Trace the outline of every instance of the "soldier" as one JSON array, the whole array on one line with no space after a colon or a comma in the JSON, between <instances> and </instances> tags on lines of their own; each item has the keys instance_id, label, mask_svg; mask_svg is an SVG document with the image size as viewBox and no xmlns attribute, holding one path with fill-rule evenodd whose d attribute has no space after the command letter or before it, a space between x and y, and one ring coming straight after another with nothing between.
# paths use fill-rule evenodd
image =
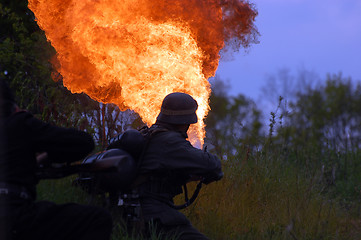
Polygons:
<instances>
[{"instance_id":1,"label":"soldier","mask_svg":"<svg viewBox=\"0 0 361 240\"><path fill-rule=\"evenodd\" d=\"M142 176L146 176L146 181L139 185L140 200L143 217L148 224L154 224L158 230L167 236L176 235L182 240L191 239L208 239L192 226L190 222L184 215L174 208L173 202L173 198L182 192L182 186L196 177L196 178L203 179L207 182L218 180L223 176L220 160L214 155L193 147L187 139L187 131L190 125L197 122L197 118L196 111L198 107L197 102L189 95L184 93L177 92L167 95L164 99L156 123L147 130L148 140L147 146L143 156L140 168L140 172Z\"/></svg>"},{"instance_id":2,"label":"soldier","mask_svg":"<svg viewBox=\"0 0 361 240\"><path fill-rule=\"evenodd\" d=\"M0 239L5 240L13 239L62 240L106 240L110 238L112 226L112 220L110 214L102 208L71 203L58 205L54 203L46 201L35 202L36 196L36 185L38 181L36 177L37 163L36 153L47 152L48 161L55 162L71 162L82 159L94 149L94 143L92 137L88 134L79 130L62 128L47 124L35 118L28 112L19 110L9 89L4 80L0 80L0 156Z\"/></svg>"}]
</instances>

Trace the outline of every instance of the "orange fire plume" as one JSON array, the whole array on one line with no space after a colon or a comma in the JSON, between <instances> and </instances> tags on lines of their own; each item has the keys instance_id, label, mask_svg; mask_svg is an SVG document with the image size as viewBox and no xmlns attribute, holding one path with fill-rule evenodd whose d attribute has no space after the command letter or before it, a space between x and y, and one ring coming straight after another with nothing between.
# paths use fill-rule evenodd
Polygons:
<instances>
[{"instance_id":1,"label":"orange fire plume","mask_svg":"<svg viewBox=\"0 0 361 240\"><path fill-rule=\"evenodd\" d=\"M184 92L193 96L199 104L197 112L199 122L190 130L189 134L192 144L202 145L205 134L203 121L209 110L210 85L207 79L215 74L220 57L219 52L229 42L236 48L245 47L256 40L257 31L254 25L254 20L257 14L253 6L247 2L239 0L80 0L29 0L29 7L34 13L38 23L57 52L56 70L62 75L64 86L74 93L84 92L93 99L100 102L117 104L122 110L129 109L136 111L147 125L154 123L164 97L171 92Z\"/></svg>"}]
</instances>

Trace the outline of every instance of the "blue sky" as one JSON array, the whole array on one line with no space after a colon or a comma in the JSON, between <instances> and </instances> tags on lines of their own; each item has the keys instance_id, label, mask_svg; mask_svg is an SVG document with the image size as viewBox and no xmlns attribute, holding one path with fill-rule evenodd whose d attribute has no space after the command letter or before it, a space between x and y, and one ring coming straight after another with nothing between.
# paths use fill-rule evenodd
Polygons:
<instances>
[{"instance_id":1,"label":"blue sky","mask_svg":"<svg viewBox=\"0 0 361 240\"><path fill-rule=\"evenodd\" d=\"M242 51L234 54L232 60L221 60L216 73L220 78L228 82L231 86L230 95L236 95L240 93L257 101L262 97L262 87L266 86L267 76L274 75L281 69L288 68L296 77L298 71L302 69L316 73L321 79L325 79L327 74L336 74L342 71L343 77L350 77L355 81L361 81L361 0L249 0L255 4L259 14L256 20L256 25L261 35L259 39L260 43L252 46L247 52Z\"/></svg>"}]
</instances>

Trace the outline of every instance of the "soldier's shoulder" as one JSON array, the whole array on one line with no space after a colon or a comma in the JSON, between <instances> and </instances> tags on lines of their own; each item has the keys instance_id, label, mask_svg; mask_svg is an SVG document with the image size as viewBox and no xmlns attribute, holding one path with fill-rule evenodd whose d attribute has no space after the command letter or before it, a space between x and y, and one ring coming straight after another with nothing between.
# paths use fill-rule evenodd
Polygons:
<instances>
[{"instance_id":1,"label":"soldier's shoulder","mask_svg":"<svg viewBox=\"0 0 361 240\"><path fill-rule=\"evenodd\" d=\"M8 122L13 123L17 122L18 125L20 121L21 122L28 120L26 119L29 119L33 118L33 115L30 113L26 111L19 111L9 116L7 119Z\"/></svg>"}]
</instances>

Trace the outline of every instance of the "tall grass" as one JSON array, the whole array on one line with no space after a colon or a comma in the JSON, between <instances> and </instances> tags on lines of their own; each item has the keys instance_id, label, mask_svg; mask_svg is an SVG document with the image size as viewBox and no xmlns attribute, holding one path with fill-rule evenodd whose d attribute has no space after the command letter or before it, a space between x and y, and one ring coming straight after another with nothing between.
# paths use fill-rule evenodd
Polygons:
<instances>
[{"instance_id":1,"label":"tall grass","mask_svg":"<svg viewBox=\"0 0 361 240\"><path fill-rule=\"evenodd\" d=\"M276 114L272 114L269 134L258 150L250 150L246 144L240 146L237 153L227 156L227 160L223 162L225 177L220 181L205 187L195 205L184 211L198 229L199 229L212 239L273 239L277 240L290 239L298 240L303 239L361 239L361 154L357 152L337 152L331 149L319 149L310 144L302 148L289 146L286 140L279 136L276 140L273 136L276 122Z\"/></svg>"},{"instance_id":2,"label":"tall grass","mask_svg":"<svg viewBox=\"0 0 361 240\"><path fill-rule=\"evenodd\" d=\"M299 173L299 169L291 164L270 159L265 159L264 155L256 155L243 162L234 159L224 164L225 176L223 180L205 187L195 205L185 211L196 227L213 239L361 239L361 228L360 215L354 216L339 205L337 200L329 198L321 192L322 188L319 183L320 174L316 172L313 176L309 177Z\"/></svg>"}]
</instances>

